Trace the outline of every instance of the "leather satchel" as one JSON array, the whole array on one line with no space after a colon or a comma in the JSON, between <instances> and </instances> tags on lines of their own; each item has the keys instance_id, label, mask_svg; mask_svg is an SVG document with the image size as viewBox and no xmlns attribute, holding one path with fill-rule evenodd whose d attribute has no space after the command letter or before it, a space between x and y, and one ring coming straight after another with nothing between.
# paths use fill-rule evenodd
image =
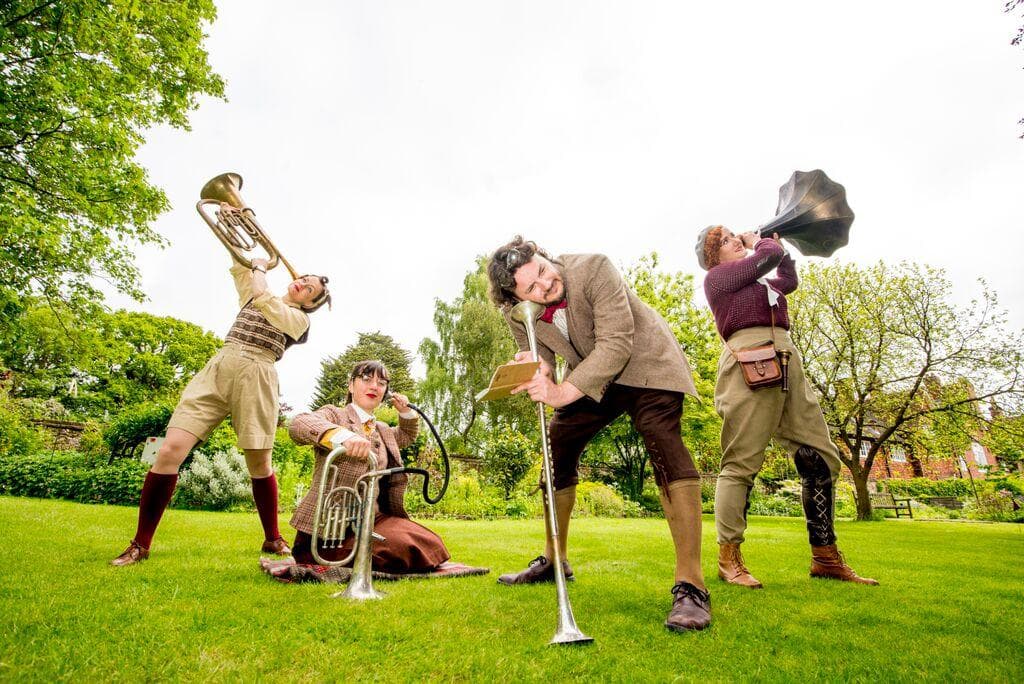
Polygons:
<instances>
[{"instance_id":1,"label":"leather satchel","mask_svg":"<svg viewBox=\"0 0 1024 684\"><path fill-rule=\"evenodd\" d=\"M727 347L739 363L744 381L751 390L783 385L783 391L788 391L787 372L786 366L780 362L780 356L774 345L775 332L774 327L774 308L769 306L771 318L772 338L765 344L743 350L733 350L726 342Z\"/></svg>"},{"instance_id":2,"label":"leather satchel","mask_svg":"<svg viewBox=\"0 0 1024 684\"><path fill-rule=\"evenodd\" d=\"M773 343L768 344L741 350L731 350L740 366L744 380L750 389L757 389L776 386L783 383L783 374L778 355Z\"/></svg>"}]
</instances>

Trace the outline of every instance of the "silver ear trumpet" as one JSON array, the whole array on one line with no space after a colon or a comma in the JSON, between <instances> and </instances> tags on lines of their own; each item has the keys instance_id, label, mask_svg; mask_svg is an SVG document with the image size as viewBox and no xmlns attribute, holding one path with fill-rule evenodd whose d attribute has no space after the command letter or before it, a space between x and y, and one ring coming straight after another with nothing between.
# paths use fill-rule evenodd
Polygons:
<instances>
[{"instance_id":1,"label":"silver ear trumpet","mask_svg":"<svg viewBox=\"0 0 1024 684\"><path fill-rule=\"evenodd\" d=\"M582 633L577 627L567 593L566 582L559 544L559 534L554 506L554 494L552 481L552 467L544 404L536 402L540 426L542 453L542 469L545 511L551 538L556 589L558 605L558 628L549 644L591 643L594 639ZM510 314L512 319L523 324L525 328L531 353L534 360L538 360L537 345L535 331L535 321L544 311L544 305L529 301L523 301L512 307Z\"/></svg>"}]
</instances>

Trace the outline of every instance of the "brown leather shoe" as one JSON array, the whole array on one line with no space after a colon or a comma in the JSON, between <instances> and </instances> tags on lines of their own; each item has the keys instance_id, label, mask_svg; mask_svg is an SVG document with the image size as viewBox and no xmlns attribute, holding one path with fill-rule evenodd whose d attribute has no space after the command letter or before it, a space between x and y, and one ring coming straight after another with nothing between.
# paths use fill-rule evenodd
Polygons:
<instances>
[{"instance_id":1,"label":"brown leather shoe","mask_svg":"<svg viewBox=\"0 0 1024 684\"><path fill-rule=\"evenodd\" d=\"M842 554L834 544L826 546L812 546L812 563L810 569L810 576L813 577L833 579L875 586L879 584L877 580L858 576L854 570L846 564Z\"/></svg>"},{"instance_id":2,"label":"brown leather shoe","mask_svg":"<svg viewBox=\"0 0 1024 684\"><path fill-rule=\"evenodd\" d=\"M753 589L763 589L762 583L753 576L745 566L740 550L740 544L720 544L718 577L728 583Z\"/></svg>"},{"instance_id":3,"label":"brown leather shoe","mask_svg":"<svg viewBox=\"0 0 1024 684\"><path fill-rule=\"evenodd\" d=\"M114 559L109 562L114 566L122 566L131 565L147 559L149 556L149 550L141 546L133 539L130 544L124 552Z\"/></svg>"},{"instance_id":4,"label":"brown leather shoe","mask_svg":"<svg viewBox=\"0 0 1024 684\"><path fill-rule=\"evenodd\" d=\"M710 625L711 621L709 592L701 590L687 582L681 581L672 587L671 591L674 597L673 605L664 624L668 629L679 632L704 629Z\"/></svg>"},{"instance_id":5,"label":"brown leather shoe","mask_svg":"<svg viewBox=\"0 0 1024 684\"><path fill-rule=\"evenodd\" d=\"M512 585L554 581L555 577L554 568L545 556L541 555L531 560L527 568L517 573L509 573L499 576L498 582L507 585ZM567 561L562 560L564 574L567 581L574 580L573 572Z\"/></svg>"},{"instance_id":6,"label":"brown leather shoe","mask_svg":"<svg viewBox=\"0 0 1024 684\"><path fill-rule=\"evenodd\" d=\"M264 541L261 548L261 552L285 556L291 555L291 549L282 537L278 537L276 540Z\"/></svg>"}]
</instances>

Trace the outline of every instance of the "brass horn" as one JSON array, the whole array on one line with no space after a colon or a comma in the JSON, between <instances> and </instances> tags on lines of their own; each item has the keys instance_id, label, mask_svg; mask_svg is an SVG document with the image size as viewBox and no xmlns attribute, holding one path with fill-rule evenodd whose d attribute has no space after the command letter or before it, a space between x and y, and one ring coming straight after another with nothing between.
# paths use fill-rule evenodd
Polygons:
<instances>
[{"instance_id":1,"label":"brass horn","mask_svg":"<svg viewBox=\"0 0 1024 684\"><path fill-rule=\"evenodd\" d=\"M757 230L761 236L770 237L775 233L791 242L803 255L829 257L840 247L848 243L850 227L854 219L854 214L847 203L845 189L842 185L833 181L820 169L807 172L795 171L787 183L780 188L776 216Z\"/></svg>"},{"instance_id":2,"label":"brass horn","mask_svg":"<svg viewBox=\"0 0 1024 684\"><path fill-rule=\"evenodd\" d=\"M279 263L283 263L294 281L300 276L266 235L256 220L254 211L246 205L239 192L243 183L242 177L237 173L229 172L218 175L207 182L200 191L200 200L196 206L197 210L218 238L231 253L236 262L251 269L253 264L244 254L259 245L267 252L268 258L267 268L271 269ZM215 215L211 217L204 208L209 205L216 205Z\"/></svg>"},{"instance_id":3,"label":"brass horn","mask_svg":"<svg viewBox=\"0 0 1024 684\"><path fill-rule=\"evenodd\" d=\"M558 606L558 627L549 644L591 643L594 639L582 633L577 627L568 597L565 577L559 545L559 533L554 506L554 494L552 480L552 462L544 406L543 402L536 402L540 426L542 450L542 472L544 488L544 505L553 551L553 562ZM528 301L522 301L511 308L510 315L512 319L523 324L525 328L531 353L534 361L539 360L535 330L535 321L543 312L545 307L539 303Z\"/></svg>"}]
</instances>

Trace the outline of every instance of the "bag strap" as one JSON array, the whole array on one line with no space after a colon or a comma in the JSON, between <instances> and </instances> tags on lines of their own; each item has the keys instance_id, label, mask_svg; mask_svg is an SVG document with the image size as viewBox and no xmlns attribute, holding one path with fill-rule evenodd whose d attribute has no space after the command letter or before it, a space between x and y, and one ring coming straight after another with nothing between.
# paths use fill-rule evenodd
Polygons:
<instances>
[{"instance_id":1,"label":"bag strap","mask_svg":"<svg viewBox=\"0 0 1024 684\"><path fill-rule=\"evenodd\" d=\"M774 306L769 306L770 311L771 323L771 338L772 346L775 347L775 332L774 319ZM723 339L723 343L725 346L735 358L736 354L734 349L729 345L727 341Z\"/></svg>"}]
</instances>

